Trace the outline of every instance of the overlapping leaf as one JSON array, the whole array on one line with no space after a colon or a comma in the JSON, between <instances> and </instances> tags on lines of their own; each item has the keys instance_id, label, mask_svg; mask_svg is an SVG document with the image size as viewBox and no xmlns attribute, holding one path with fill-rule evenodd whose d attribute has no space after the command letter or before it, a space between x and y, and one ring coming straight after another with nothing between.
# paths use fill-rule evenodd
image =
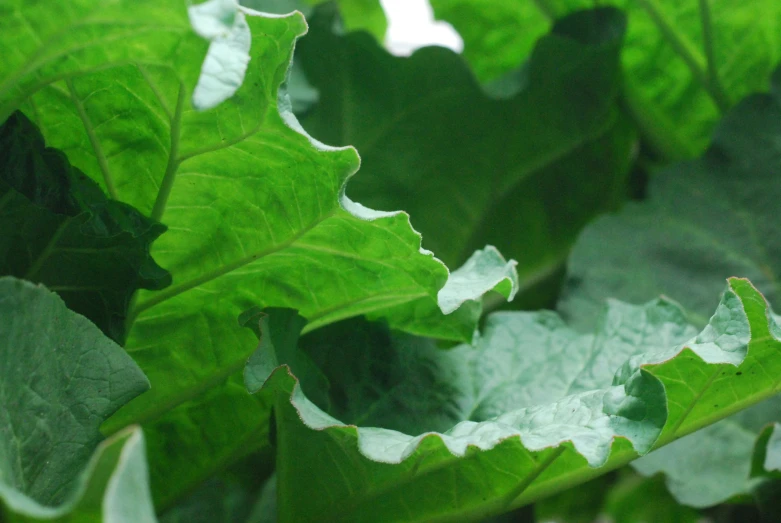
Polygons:
<instances>
[{"instance_id":1,"label":"overlapping leaf","mask_svg":"<svg viewBox=\"0 0 781 523\"><path fill-rule=\"evenodd\" d=\"M395 414L413 436L385 428L366 428L343 424L316 407L303 394L288 366L274 370L264 386L276 395L278 469L279 509L281 521L321 521L330 514L352 520L422 521L473 520L517 506L602 473L778 392L781 361L779 330L763 297L746 281L733 279L707 328L684 344L678 342L693 333L680 309L665 301L638 307L612 303L596 335L577 335L552 314L499 313L492 315L476 350L465 345L449 352L397 346L392 358L382 357L391 369L406 367L400 383L384 373L364 379L363 386L387 379L385 391L367 409L363 419L377 422L403 404L409 411ZM366 368L351 361L349 352L344 360L332 363L332 367ZM453 419L461 422L443 434L427 432L448 424ZM300 497L301 492L323 494Z\"/></svg>"},{"instance_id":2,"label":"overlapping leaf","mask_svg":"<svg viewBox=\"0 0 781 523\"><path fill-rule=\"evenodd\" d=\"M0 281L0 433L0 512L8 521L75 520L99 520L120 523L155 521L149 490L142 432L136 426L100 443L99 425L122 405L149 388L148 381L126 353L85 318L67 309L61 299L43 287L10 277L2 277Z\"/></svg>"},{"instance_id":3,"label":"overlapping leaf","mask_svg":"<svg viewBox=\"0 0 781 523\"><path fill-rule=\"evenodd\" d=\"M60 295L69 308L89 318L108 336L121 344L124 339L128 308L133 294L138 288L161 289L170 283L170 275L156 264L149 254L151 244L166 228L145 217L128 205L108 199L93 181L71 167L62 153L46 147L38 130L22 113L15 113L0 128L0 255L0 274L15 276L42 283Z\"/></svg>"},{"instance_id":4,"label":"overlapping leaf","mask_svg":"<svg viewBox=\"0 0 781 523\"><path fill-rule=\"evenodd\" d=\"M781 196L781 72L776 71L772 93L749 96L723 119L706 154L700 159L670 166L652 176L647 201L630 204L614 216L601 218L585 229L570 258L568 283L559 306L566 316L585 326L596 316L600 301L609 296L637 303L662 293L683 303L692 322L702 324L713 303L718 281L731 275L749 276L772 303L781 297L781 245L775 224L778 205ZM751 454L756 434L765 423L781 419L781 401L756 408L685 439L635 464L646 475L662 471L669 475L668 484L680 501L700 507L715 504L752 487L749 478ZM716 448L725 460L709 459Z\"/></svg>"},{"instance_id":5,"label":"overlapping leaf","mask_svg":"<svg viewBox=\"0 0 781 523\"><path fill-rule=\"evenodd\" d=\"M606 3L626 10L629 17L627 39L622 58L627 73L625 93L630 112L651 144L667 157L694 157L706 146L710 133L721 113L746 95L767 86L766 79L781 57L778 35L781 27L781 6L773 0L739 3L716 0L615 0ZM593 2L582 0L506 0L499 2L480 0L431 0L436 16L453 24L464 38L465 54L483 80L490 80L520 65L532 39L543 32L551 19L594 6Z\"/></svg>"},{"instance_id":6,"label":"overlapping leaf","mask_svg":"<svg viewBox=\"0 0 781 523\"><path fill-rule=\"evenodd\" d=\"M494 100L484 94L459 56L443 48L424 48L409 58L393 57L365 34L335 35L329 16L311 18L312 32L297 48L296 60L320 94L320 103L303 117L302 124L311 134L326 143L354 144L362 156L362 172L347 188L349 195L378 209L408 209L427 246L449 264L461 263L486 242L519 260L519 274L526 290L552 276L561 267L580 228L598 213L616 206L623 198L633 134L618 115L616 103L619 85L619 54L626 20L617 10L597 10L578 14L556 26L538 42L529 61L523 89L509 100ZM542 292L529 293L527 306L547 302Z\"/></svg>"},{"instance_id":7,"label":"overlapping leaf","mask_svg":"<svg viewBox=\"0 0 781 523\"><path fill-rule=\"evenodd\" d=\"M479 297L497 283L492 279L481 289L463 287L460 303L469 302L448 317L442 316L437 295L448 279L448 269L420 246L420 236L411 228L406 213L373 211L344 197L344 186L359 164L354 148L330 149L304 134L278 94L286 76L295 40L307 29L302 16L270 17L238 8L234 1L215 1L189 10L179 1L71 2L56 12L43 5L13 1L1 19L0 38L13 52L0 65L0 119L19 106L39 125L48 145L64 150L72 164L100 183L110 195L165 223L169 230L154 244L155 259L173 274L173 285L161 293L140 293L129 320L134 323L125 347L147 373L154 387L112 419L107 429L110 433L132 422L148 421L153 481L166 482L165 496L173 497L220 466L263 442L267 414L264 406L242 392L239 372L253 348L252 336L235 322L239 314L254 305L293 305L308 318L310 328L360 313L384 317L399 329L457 340L471 339L480 310ZM204 112L194 109L213 106L228 96L230 100ZM178 481L162 480L172 472Z\"/></svg>"}]
</instances>

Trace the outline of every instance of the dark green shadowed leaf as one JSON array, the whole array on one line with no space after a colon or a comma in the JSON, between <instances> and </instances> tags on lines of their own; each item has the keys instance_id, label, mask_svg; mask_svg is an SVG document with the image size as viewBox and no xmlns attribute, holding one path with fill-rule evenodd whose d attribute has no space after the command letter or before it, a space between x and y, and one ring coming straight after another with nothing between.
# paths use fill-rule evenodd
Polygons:
<instances>
[{"instance_id":1,"label":"dark green shadowed leaf","mask_svg":"<svg viewBox=\"0 0 781 523\"><path fill-rule=\"evenodd\" d=\"M722 120L706 153L697 160L674 164L654 174L650 182L647 199L640 203L631 203L615 215L601 217L585 229L578 241L568 262L568 282L558 309L574 321L588 325L598 313L601 302L609 296L635 303L662 294L678 300L689 311L692 322L702 325L715 304L721 281L728 276L749 277L772 303L781 300L781 242L775 222L781 196L781 95L759 94L746 98Z\"/></svg>"},{"instance_id":2,"label":"dark green shadowed leaf","mask_svg":"<svg viewBox=\"0 0 781 523\"><path fill-rule=\"evenodd\" d=\"M364 413L352 412L362 426L346 425L314 405L304 395L287 365L272 372L263 389L276 397L279 507L280 521L323 521L324 514L356 521L470 521L508 510L601 474L776 393L780 384L770 378L781 371L781 339L769 333L778 330L761 295L746 280L730 280L725 296L707 328L694 337L682 311L667 301L641 307L612 303L594 335L579 335L550 313L494 313L477 347L463 346L447 351L394 342L389 353L378 352L379 362L353 363L373 356L349 351L324 370L333 391L342 395L352 384L367 391L374 385L374 402L366 402ZM395 376L380 365L380 361L402 370ZM402 430L412 435L388 429L385 418ZM453 427L442 434L425 432L447 426ZM741 380L740 374L755 374L754 380ZM339 374L338 366L359 369ZM418 395L418 390L439 392ZM301 496L301 492L322 494Z\"/></svg>"},{"instance_id":3,"label":"dark green shadowed leaf","mask_svg":"<svg viewBox=\"0 0 781 523\"><path fill-rule=\"evenodd\" d=\"M423 234L423 244L450 265L462 263L486 242L518 260L523 306L538 306L552 301L552 288L545 294L534 287L551 278L560 269L580 229L598 213L615 207L623 199L633 134L616 109L619 86L619 54L626 20L617 9L584 12L557 26L538 41L527 67L528 74L521 91L509 100L495 100L485 95L460 57L446 48L423 48L409 58L393 57L365 34L335 35L325 12L310 19L312 31L298 46L295 59L321 94L319 104L304 116L301 123L312 135L327 143L355 145L363 160L360 175L346 187L349 196L378 209L402 208L411 213L413 225Z\"/></svg>"},{"instance_id":4,"label":"dark green shadowed leaf","mask_svg":"<svg viewBox=\"0 0 781 523\"><path fill-rule=\"evenodd\" d=\"M569 274L559 309L576 325L587 326L596 315L601 301L609 296L635 303L662 294L682 302L692 323L702 325L714 304L719 281L728 276L745 276L751 279L772 303L781 300L781 243L776 224L781 192L781 97L777 92L781 83L776 72L773 93L752 95L741 102L723 119L707 152L697 160L672 165L652 175L647 201L629 204L616 215L600 218L586 228L576 244L568 264ZM752 449L757 433L766 423L781 420L781 401L774 400L692 435L651 456L638 461L635 466L645 474L667 473L669 486L680 501L695 506L709 506L750 490L749 472ZM714 452L726 457L721 460L710 459Z\"/></svg>"},{"instance_id":5,"label":"dark green shadowed leaf","mask_svg":"<svg viewBox=\"0 0 781 523\"><path fill-rule=\"evenodd\" d=\"M0 509L9 521L65 520L70 521L106 521L124 523L154 521L147 476L143 437L139 428L131 428L100 444L99 425L122 405L149 388L149 383L124 350L106 337L85 318L67 309L61 299L43 287L10 277L1 277L0 287Z\"/></svg>"},{"instance_id":6,"label":"dark green shadowed leaf","mask_svg":"<svg viewBox=\"0 0 781 523\"><path fill-rule=\"evenodd\" d=\"M598 4L617 7L625 11L629 22L622 55L625 107L637 125L641 134L654 151L671 160L696 156L705 148L709 137L720 116L740 99L755 91L767 89L767 77L781 60L781 48L778 44L778 35L781 28L781 4L773 0L742 2L715 0L612 0ZM594 6L593 0L536 0L532 1L450 0L430 0L437 18L452 23L464 39L464 55L482 81L497 79L519 67L531 50L534 39L545 33L557 18Z\"/></svg>"},{"instance_id":7,"label":"dark green shadowed leaf","mask_svg":"<svg viewBox=\"0 0 781 523\"><path fill-rule=\"evenodd\" d=\"M39 131L21 112L15 112L0 128L0 256L0 273L42 283L60 295L69 308L89 318L107 335L119 343L125 339L125 324L132 295L140 288L159 290L170 284L170 274L157 265L150 255L150 244L166 229L162 225L145 217L129 205L107 199L97 184L71 165L62 152L46 147Z\"/></svg>"}]
</instances>

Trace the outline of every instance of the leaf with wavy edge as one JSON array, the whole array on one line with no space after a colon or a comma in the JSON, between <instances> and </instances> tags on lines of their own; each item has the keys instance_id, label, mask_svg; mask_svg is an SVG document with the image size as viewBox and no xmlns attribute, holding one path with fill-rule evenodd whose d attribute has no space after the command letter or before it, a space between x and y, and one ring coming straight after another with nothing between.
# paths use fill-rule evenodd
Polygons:
<instances>
[{"instance_id":1,"label":"leaf with wavy edge","mask_svg":"<svg viewBox=\"0 0 781 523\"><path fill-rule=\"evenodd\" d=\"M723 299L707 327L689 342L659 351L657 346L649 353L634 353L617 371L611 384L604 382L606 365L587 363L573 372L552 372L553 376L579 377L584 387L600 386L596 389L563 386L564 397L551 394L548 401L505 412L484 421L463 421L443 434L427 433L415 437L391 430L344 425L317 408L304 395L285 365L273 371L264 388L275 392L280 512L282 521L322 520L324 513L357 521L377 519L415 521L473 520L518 506L621 466L641 455L778 393L781 370L781 340L764 298L747 280L730 279ZM665 315L669 321L666 332L687 327L682 311ZM638 336L660 336L643 330L650 325L636 324L629 329ZM558 326L551 331L566 337L568 330ZM621 329L617 329L618 342L628 345ZM601 345L594 346L591 356L601 357ZM588 368L603 369L595 380ZM602 335L615 325L608 322L603 327ZM574 347L572 354L582 354L581 347ZM609 346L609 336L600 342ZM306 499L297 495L307 491Z\"/></svg>"},{"instance_id":2,"label":"leaf with wavy edge","mask_svg":"<svg viewBox=\"0 0 781 523\"><path fill-rule=\"evenodd\" d=\"M43 505L13 489L0 483L0 509L7 511L3 515L9 523L43 521L101 521L107 523L153 523L157 521L149 489L143 432L139 427L128 427L99 444L83 472L78 478L73 494L60 505L53 507Z\"/></svg>"},{"instance_id":3,"label":"leaf with wavy edge","mask_svg":"<svg viewBox=\"0 0 781 523\"><path fill-rule=\"evenodd\" d=\"M481 309L475 292L461 297L469 302L449 316L443 316L436 296L448 280L449 270L429 252L421 249L421 239L404 212L374 212L344 196L345 183L358 170L359 158L354 148L330 148L306 136L289 110L283 87L296 39L307 30L301 14L275 18L244 9L233 21L245 20L251 33L250 60L242 85L231 98L211 110L196 111L191 101L208 43L192 30L185 6L179 1L71 1L55 14L48 6L14 0L0 23L0 40L15 52L0 68L0 117L20 105L38 123L48 144L64 151L72 163L104 186L109 194L164 222L169 229L152 247L156 261L171 272L174 284L163 292L139 292L126 349L148 374L153 389L126 407L104 427L110 433L133 422L146 422L154 482L167 484L163 496L173 496L248 449L246 441L262 442L257 436L265 430L267 410L254 399L238 398L237 378L255 342L235 321L241 312L253 306L293 306L309 319L309 329L361 313L386 318L395 327L417 333L456 340L470 340ZM205 429L194 422L207 414L218 415ZM227 398L236 399L234 410L223 409ZM483 290L489 291L497 282L492 277ZM175 472L179 481L168 481L165 476Z\"/></svg>"},{"instance_id":4,"label":"leaf with wavy edge","mask_svg":"<svg viewBox=\"0 0 781 523\"><path fill-rule=\"evenodd\" d=\"M69 310L58 296L44 288L12 277L2 277L0 281L0 404L0 506L9 521L24 521L103 516L105 521L153 521L154 517L148 487L142 434L138 428L128 430L100 444L99 424L119 407L148 388L149 383L127 354L84 317Z\"/></svg>"},{"instance_id":5,"label":"leaf with wavy edge","mask_svg":"<svg viewBox=\"0 0 781 523\"><path fill-rule=\"evenodd\" d=\"M330 143L356 146L362 155L361 174L346 188L349 196L381 209L405 208L426 240L426 245L448 264L461 263L487 242L518 259L524 306L551 302L559 284L555 281L581 228L597 214L616 207L623 199L634 136L616 106L620 85L619 57L626 23L625 15L614 9L599 9L576 14L559 24L537 41L520 91L510 99L496 100L483 93L460 56L445 48L423 48L408 58L393 57L366 34L335 35L327 9L310 17L311 34L297 46L295 63L306 72L308 80L320 90L320 103L301 117L304 128L318 139Z\"/></svg>"},{"instance_id":6,"label":"leaf with wavy edge","mask_svg":"<svg viewBox=\"0 0 781 523\"><path fill-rule=\"evenodd\" d=\"M781 192L781 69L777 69L772 79L773 92L748 96L726 115L718 127L708 150L701 158L668 166L652 176L646 201L629 204L618 213L595 220L582 233L568 262L569 276L558 308L574 324L587 326L595 316L604 297L613 297L632 302L663 294L680 301L693 323L703 325L714 304L720 279L734 275L749 277L772 303L781 298L781 245L774 222ZM768 422L781 419L781 399L775 399L678 442L653 455L632 463L635 468L648 475L663 471L668 477L668 486L680 502L695 506L710 506L751 490L749 473L752 450L758 432ZM730 459L705 459L715 452Z\"/></svg>"}]
</instances>

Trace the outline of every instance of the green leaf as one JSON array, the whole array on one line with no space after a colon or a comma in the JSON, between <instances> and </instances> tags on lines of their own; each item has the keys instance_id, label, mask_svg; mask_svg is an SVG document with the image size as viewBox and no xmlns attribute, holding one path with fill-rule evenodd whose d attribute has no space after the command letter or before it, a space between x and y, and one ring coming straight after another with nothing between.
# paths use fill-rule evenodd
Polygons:
<instances>
[{"instance_id":1,"label":"green leaf","mask_svg":"<svg viewBox=\"0 0 781 523\"><path fill-rule=\"evenodd\" d=\"M143 436L139 428L131 428L100 444L99 424L122 405L150 387L148 381L126 353L85 318L67 309L61 299L43 287L10 277L1 277L0 282L0 403L0 507L9 521L32 521L58 519L86 521L101 520L118 522L155 521L148 488Z\"/></svg>"},{"instance_id":2,"label":"green leaf","mask_svg":"<svg viewBox=\"0 0 781 523\"><path fill-rule=\"evenodd\" d=\"M629 19L627 38L621 58L626 71L625 91L628 110L640 127L643 135L657 151L670 158L696 156L707 144L707 140L720 115L736 102L750 93L768 88L766 79L781 58L781 49L776 41L781 25L781 5L771 0L726 5L712 0L612 0L606 4L625 9ZM452 23L464 39L464 54L482 81L492 80L520 65L530 49L531 40L545 31L554 18L593 6L593 2L581 0L536 0L532 2L509 0L488 3L484 0L431 0L437 18Z\"/></svg>"},{"instance_id":3,"label":"green leaf","mask_svg":"<svg viewBox=\"0 0 781 523\"><path fill-rule=\"evenodd\" d=\"M372 39L363 34L334 35L327 15L311 18L312 33L299 44L296 59L320 94L320 103L303 117L304 128L326 143L353 144L362 156L362 173L346 188L349 195L378 209L408 209L415 227L422 232L425 246L450 265L461 263L487 242L518 259L524 305L538 305L550 302L553 294L531 291L559 271L580 229L598 213L613 208L623 199L633 134L618 114L616 103L619 86L619 54L626 19L616 9L584 12L557 26L539 41L529 61L523 89L509 100L494 100L483 93L458 55L443 48L424 48L409 58L392 57Z\"/></svg>"},{"instance_id":4,"label":"green leaf","mask_svg":"<svg viewBox=\"0 0 781 523\"><path fill-rule=\"evenodd\" d=\"M642 523L654 521L660 521L680 523L695 523L703 521L702 515L692 508L680 505L672 497L667 490L662 476L656 476L649 478L644 478L638 475L625 473L621 480L608 491L602 513L611 520L624 523Z\"/></svg>"},{"instance_id":5,"label":"green leaf","mask_svg":"<svg viewBox=\"0 0 781 523\"><path fill-rule=\"evenodd\" d=\"M697 160L674 164L654 174L650 181L647 200L628 204L616 215L600 217L586 228L576 244L568 263L568 283L559 306L564 315L584 326L593 322L605 297L614 297L631 302L639 302L661 294L674 298L686 308L693 323L702 325L714 304L721 280L734 275L750 278L772 303L781 301L781 243L774 224L777 205L781 198L781 180L777 173L781 166L781 93L752 95L744 100L722 120L706 153ZM779 68L774 84L774 89L781 89L781 72Z\"/></svg>"},{"instance_id":6,"label":"green leaf","mask_svg":"<svg viewBox=\"0 0 781 523\"><path fill-rule=\"evenodd\" d=\"M284 17L258 14L227 1L212 0L203 7L213 15L198 28L211 42L193 32L186 7L179 0L105 2L82 0L55 14L48 6L14 0L0 23L0 41L16 52L0 65L0 118L19 107L38 124L48 144L65 152L70 162L104 187L109 195L168 225L168 231L154 243L154 258L171 272L174 283L163 292L139 292L131 314L126 349L149 376L153 389L127 406L103 427L110 434L132 423L145 423L151 458L153 490L161 507L219 469L265 443L269 404L247 395L240 374L255 344L250 333L235 322L240 313L254 306L292 306L309 320L308 329L359 314L386 318L397 329L459 341L472 339L481 306L474 291L460 297L467 304L445 317L436 296L449 278L448 268L424 249L405 212L375 212L345 197L345 183L358 169L359 159L354 149L326 147L304 133L290 111L283 87L296 39L307 29L300 13ZM211 62L207 50L235 65L243 60L246 47L231 47L245 36L244 21L251 35L249 64L245 76L217 86L209 83ZM197 111L227 96L237 83L241 85L232 97L212 109ZM214 96L201 101L197 89L214 88ZM493 278L481 289L488 292L497 284Z\"/></svg>"},{"instance_id":7,"label":"green leaf","mask_svg":"<svg viewBox=\"0 0 781 523\"><path fill-rule=\"evenodd\" d=\"M388 25L384 10L378 0L244 0L241 4L261 11L282 14L290 13L295 10L300 10L308 19L315 6L326 3L332 4L338 7L341 22L338 26L339 30L350 31L365 31L372 35L378 42L382 43L386 33Z\"/></svg>"},{"instance_id":8,"label":"green leaf","mask_svg":"<svg viewBox=\"0 0 781 523\"><path fill-rule=\"evenodd\" d=\"M170 283L170 274L155 263L149 253L151 243L165 231L165 227L145 217L129 205L107 199L98 186L77 169L73 168L61 152L46 147L39 131L22 113L16 112L0 128L0 232L0 274L15 276L46 285L49 289L58 293L70 309L86 316L108 336L120 343L125 339L125 323L132 295L138 288L161 289Z\"/></svg>"},{"instance_id":9,"label":"green leaf","mask_svg":"<svg viewBox=\"0 0 781 523\"><path fill-rule=\"evenodd\" d=\"M781 478L781 445L781 423L773 423L764 428L757 439L753 455L752 472L752 476L761 476L766 475Z\"/></svg>"},{"instance_id":10,"label":"green leaf","mask_svg":"<svg viewBox=\"0 0 781 523\"><path fill-rule=\"evenodd\" d=\"M726 115L716 132L712 144L701 159L673 165L653 175L645 202L629 204L617 215L600 218L586 228L576 244L568 265L569 277L559 309L578 326L588 325L597 314L599 302L609 296L636 303L661 293L682 302L692 323L703 325L708 310L712 309L718 280L734 275L750 277L771 302L781 300L781 243L774 225L781 189L778 173L781 163L781 72L774 77L774 93L749 96ZM663 471L668 475L668 484L678 500L696 506L709 506L750 489L749 473L752 450L757 432L765 423L781 419L781 401L775 401L691 436L634 464L645 475ZM722 460L705 459L715 451L730 458Z\"/></svg>"},{"instance_id":11,"label":"green leaf","mask_svg":"<svg viewBox=\"0 0 781 523\"><path fill-rule=\"evenodd\" d=\"M345 31L365 31L372 35L381 44L384 40L388 25L384 10L381 5L377 0L336 0L335 3L339 9L340 17L344 25ZM303 0L308 4L312 6L323 3L323 0Z\"/></svg>"},{"instance_id":12,"label":"green leaf","mask_svg":"<svg viewBox=\"0 0 781 523\"><path fill-rule=\"evenodd\" d=\"M370 411L406 405L400 416L423 423L409 435L386 428L368 428L346 425L325 413L304 396L289 368L284 365L272 372L264 387L276 396L279 521L322 521L325 514L357 521L390 520L403 513L405 521L475 520L518 506L599 475L778 392L781 367L779 331L762 296L745 280L732 279L712 320L700 334L681 344L692 332L679 308L663 300L641 307L612 303L595 335L579 335L550 313L494 313L475 349L465 345L448 351L397 348L396 360L383 357L390 367L410 377L410 382L391 383ZM460 422L443 434L429 432L434 422L445 424L448 416ZM348 353L338 365L361 368ZM432 393L419 399L413 393L417 386ZM364 375L365 383L382 383L379 376ZM440 417L427 420L425 410L441 412ZM297 492L322 493L301 498ZM451 392L437 387L449 383ZM337 382L326 369L332 384Z\"/></svg>"}]
</instances>

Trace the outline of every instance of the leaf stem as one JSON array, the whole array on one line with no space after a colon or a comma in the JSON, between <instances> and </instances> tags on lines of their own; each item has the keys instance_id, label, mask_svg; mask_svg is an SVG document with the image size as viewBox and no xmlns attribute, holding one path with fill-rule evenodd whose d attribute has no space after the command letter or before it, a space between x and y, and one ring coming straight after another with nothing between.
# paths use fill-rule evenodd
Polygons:
<instances>
[{"instance_id":1,"label":"leaf stem","mask_svg":"<svg viewBox=\"0 0 781 523\"><path fill-rule=\"evenodd\" d=\"M703 64L703 60L690 43L681 37L656 4L655 0L638 0L639 5L643 7L669 44L688 67L695 79L709 95L722 113L729 109L730 104L728 99L723 91L715 89Z\"/></svg>"},{"instance_id":2,"label":"leaf stem","mask_svg":"<svg viewBox=\"0 0 781 523\"><path fill-rule=\"evenodd\" d=\"M69 92L71 99L84 126L85 130L94 152L106 186L107 191L112 199L117 200L117 192L111 175L106 156L103 152L91 121L82 102L77 95L76 91L70 78L66 78L65 82Z\"/></svg>"},{"instance_id":3,"label":"leaf stem","mask_svg":"<svg viewBox=\"0 0 781 523\"><path fill-rule=\"evenodd\" d=\"M170 148L167 166L151 214L151 218L157 221L161 221L163 215L175 181L180 162L178 155L181 125L181 118L183 110L185 94L184 86L180 82L176 107L171 121L170 142Z\"/></svg>"}]
</instances>

